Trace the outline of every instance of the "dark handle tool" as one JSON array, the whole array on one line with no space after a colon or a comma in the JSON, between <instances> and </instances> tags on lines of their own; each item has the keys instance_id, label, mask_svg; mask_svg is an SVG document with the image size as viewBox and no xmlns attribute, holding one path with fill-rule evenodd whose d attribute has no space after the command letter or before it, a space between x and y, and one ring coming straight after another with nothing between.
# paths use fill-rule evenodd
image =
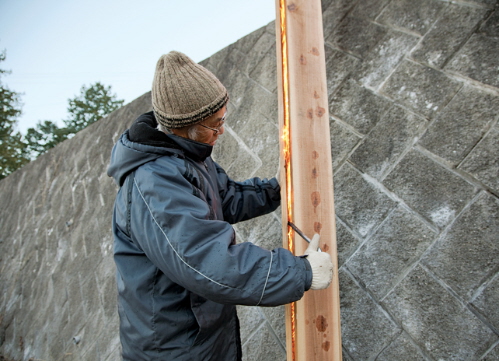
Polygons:
<instances>
[{"instance_id":1,"label":"dark handle tool","mask_svg":"<svg viewBox=\"0 0 499 361\"><path fill-rule=\"evenodd\" d=\"M306 241L309 243L312 241L296 226L296 225L290 221L288 221L288 225L299 235ZM322 252L320 248L318 248L318 252Z\"/></svg>"}]
</instances>

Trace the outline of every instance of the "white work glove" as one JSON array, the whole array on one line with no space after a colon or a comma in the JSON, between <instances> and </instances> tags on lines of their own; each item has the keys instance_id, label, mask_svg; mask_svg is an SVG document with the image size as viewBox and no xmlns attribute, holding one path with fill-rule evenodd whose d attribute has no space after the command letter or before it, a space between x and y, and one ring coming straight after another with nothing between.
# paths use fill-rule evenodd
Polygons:
<instances>
[{"instance_id":1,"label":"white work glove","mask_svg":"<svg viewBox=\"0 0 499 361\"><path fill-rule=\"evenodd\" d=\"M314 290L318 290L327 288L330 284L332 280L333 274L333 264L331 258L329 254L325 252L318 252L320 238L320 234L315 234L312 239L309 245L304 254L307 255L307 259L311 266L313 277L311 287L310 289Z\"/></svg>"}]
</instances>

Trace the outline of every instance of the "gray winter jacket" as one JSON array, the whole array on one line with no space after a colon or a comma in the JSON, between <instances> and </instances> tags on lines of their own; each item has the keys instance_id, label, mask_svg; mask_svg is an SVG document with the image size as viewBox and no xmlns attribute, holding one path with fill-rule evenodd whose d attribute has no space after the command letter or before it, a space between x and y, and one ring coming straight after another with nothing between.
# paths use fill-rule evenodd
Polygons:
<instances>
[{"instance_id":1,"label":"gray winter jacket","mask_svg":"<svg viewBox=\"0 0 499 361\"><path fill-rule=\"evenodd\" d=\"M285 249L266 250L248 242L236 244L235 234L231 224L274 211L280 203L279 186L275 179L265 180L255 178L242 182L235 182L209 157L213 147L157 131L153 112L143 115L123 134L113 149L108 173L121 186L116 198L113 218L114 256L117 268L118 306L120 321L120 335L124 360L204 360L241 360L241 350L238 321L234 304L272 306L286 304L300 299L311 284L312 274L308 260L293 255Z\"/></svg>"}]
</instances>

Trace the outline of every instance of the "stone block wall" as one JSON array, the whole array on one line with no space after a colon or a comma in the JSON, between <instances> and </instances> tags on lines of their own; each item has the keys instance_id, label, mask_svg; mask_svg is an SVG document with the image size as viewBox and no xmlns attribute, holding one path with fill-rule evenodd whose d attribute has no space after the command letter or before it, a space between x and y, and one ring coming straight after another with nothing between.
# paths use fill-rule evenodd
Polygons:
<instances>
[{"instance_id":1,"label":"stone block wall","mask_svg":"<svg viewBox=\"0 0 499 361\"><path fill-rule=\"evenodd\" d=\"M436 0L366 1L323 1L328 61L331 127L339 248L343 350L344 360L499 360L499 297L497 285L499 278L499 156L498 120L499 94L499 13L496 1L440 1Z\"/></svg>"},{"instance_id":2,"label":"stone block wall","mask_svg":"<svg viewBox=\"0 0 499 361\"><path fill-rule=\"evenodd\" d=\"M499 360L499 85L499 9L497 0L323 0L330 117L340 274L343 356L346 361L375 360ZM149 92L65 142L0 182L0 277L0 359L27 360L120 360L110 220L116 187L105 173L112 145L138 114L151 110ZM227 87L231 96L226 131L215 148L214 157L237 181L251 176L272 177L278 173L278 135L275 32L273 22L201 62L215 73ZM284 308L240 307L244 361L285 361ZM280 211L234 226L240 242L249 241L270 249L281 244Z\"/></svg>"}]
</instances>

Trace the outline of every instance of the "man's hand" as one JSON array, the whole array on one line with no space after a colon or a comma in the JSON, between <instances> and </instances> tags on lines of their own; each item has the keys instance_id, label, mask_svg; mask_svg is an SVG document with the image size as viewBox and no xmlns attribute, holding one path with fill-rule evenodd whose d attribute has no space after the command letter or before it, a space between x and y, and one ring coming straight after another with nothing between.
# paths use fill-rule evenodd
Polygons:
<instances>
[{"instance_id":1,"label":"man's hand","mask_svg":"<svg viewBox=\"0 0 499 361\"><path fill-rule=\"evenodd\" d=\"M311 287L312 290L318 290L327 288L330 284L332 280L333 272L333 264L330 255L325 252L318 252L320 238L320 234L315 234L312 239L307 249L306 248L305 254L311 266L313 277Z\"/></svg>"}]
</instances>

